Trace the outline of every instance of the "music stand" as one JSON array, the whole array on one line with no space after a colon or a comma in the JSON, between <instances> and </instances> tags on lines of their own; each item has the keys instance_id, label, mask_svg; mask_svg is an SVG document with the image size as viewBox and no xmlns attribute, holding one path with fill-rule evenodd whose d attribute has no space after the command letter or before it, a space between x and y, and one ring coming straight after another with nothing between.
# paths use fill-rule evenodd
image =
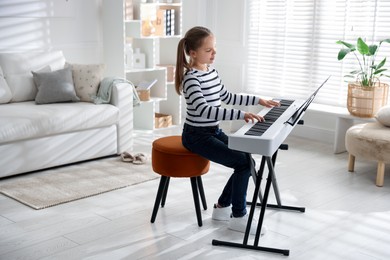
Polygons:
<instances>
[{"instance_id":1,"label":"music stand","mask_svg":"<svg viewBox=\"0 0 390 260\"><path fill-rule=\"evenodd\" d=\"M321 89L331 76L328 76L328 78L309 96L309 97L298 109L285 123L287 123L291 125L291 126L295 126L301 116L312 102L320 89Z\"/></svg>"}]
</instances>

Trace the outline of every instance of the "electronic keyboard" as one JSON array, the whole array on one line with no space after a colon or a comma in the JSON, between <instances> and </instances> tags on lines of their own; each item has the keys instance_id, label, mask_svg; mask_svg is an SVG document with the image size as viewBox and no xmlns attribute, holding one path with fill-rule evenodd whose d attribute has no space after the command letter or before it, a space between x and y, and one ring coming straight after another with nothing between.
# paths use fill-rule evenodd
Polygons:
<instances>
[{"instance_id":1,"label":"electronic keyboard","mask_svg":"<svg viewBox=\"0 0 390 260\"><path fill-rule=\"evenodd\" d=\"M280 102L280 106L276 107L262 109L262 110L257 114L265 118L264 122L247 123L236 132L230 135L228 144L229 148L253 154L258 154L266 156L271 156L276 152L279 147L285 140L300 119L304 115L299 111L307 100L273 99Z\"/></svg>"}]
</instances>

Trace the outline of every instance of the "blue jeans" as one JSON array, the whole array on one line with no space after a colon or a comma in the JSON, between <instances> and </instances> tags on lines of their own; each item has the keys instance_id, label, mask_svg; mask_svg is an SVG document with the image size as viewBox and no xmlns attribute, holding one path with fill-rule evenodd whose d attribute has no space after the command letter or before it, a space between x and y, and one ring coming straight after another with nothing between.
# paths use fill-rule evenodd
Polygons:
<instances>
[{"instance_id":1,"label":"blue jeans","mask_svg":"<svg viewBox=\"0 0 390 260\"><path fill-rule=\"evenodd\" d=\"M226 207L232 205L232 213L234 217L243 217L246 213L246 196L249 178L251 175L252 163L251 155L247 153L234 150L228 148L228 137L218 126L212 127L196 127L184 124L182 136L182 145L192 152L197 154L211 161L233 169L233 173L226 184L218 200L218 204L223 207Z\"/></svg>"}]
</instances>

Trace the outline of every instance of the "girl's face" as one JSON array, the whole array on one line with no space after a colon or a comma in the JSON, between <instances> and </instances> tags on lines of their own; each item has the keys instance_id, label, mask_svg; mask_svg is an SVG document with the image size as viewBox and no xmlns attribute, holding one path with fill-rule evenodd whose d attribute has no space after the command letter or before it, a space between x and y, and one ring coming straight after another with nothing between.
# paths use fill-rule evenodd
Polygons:
<instances>
[{"instance_id":1,"label":"girl's face","mask_svg":"<svg viewBox=\"0 0 390 260\"><path fill-rule=\"evenodd\" d=\"M203 44L196 50L191 50L190 53L191 58L193 62L194 67L207 69L206 68L206 66L213 63L215 58L216 52L216 41L214 36L210 35L203 40Z\"/></svg>"}]
</instances>

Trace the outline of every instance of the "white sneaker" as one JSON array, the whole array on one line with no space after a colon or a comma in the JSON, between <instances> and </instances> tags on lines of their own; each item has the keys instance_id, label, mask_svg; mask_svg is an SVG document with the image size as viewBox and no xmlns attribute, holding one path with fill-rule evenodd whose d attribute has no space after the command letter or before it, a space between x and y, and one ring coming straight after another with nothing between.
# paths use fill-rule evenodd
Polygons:
<instances>
[{"instance_id":1,"label":"white sneaker","mask_svg":"<svg viewBox=\"0 0 390 260\"><path fill-rule=\"evenodd\" d=\"M247 213L245 216L236 218L234 217L231 218L229 222L228 228L232 230L240 232L245 233L246 228L248 220L249 215ZM257 226L258 222L254 219L252 219L252 222L250 230L250 234L254 235L256 234ZM260 234L262 236L266 234L267 229L263 224Z\"/></svg>"},{"instance_id":2,"label":"white sneaker","mask_svg":"<svg viewBox=\"0 0 390 260\"><path fill-rule=\"evenodd\" d=\"M215 203L214 205L212 214L212 218L213 220L222 221L229 221L230 219L231 211L231 207L227 207L219 208Z\"/></svg>"}]
</instances>

